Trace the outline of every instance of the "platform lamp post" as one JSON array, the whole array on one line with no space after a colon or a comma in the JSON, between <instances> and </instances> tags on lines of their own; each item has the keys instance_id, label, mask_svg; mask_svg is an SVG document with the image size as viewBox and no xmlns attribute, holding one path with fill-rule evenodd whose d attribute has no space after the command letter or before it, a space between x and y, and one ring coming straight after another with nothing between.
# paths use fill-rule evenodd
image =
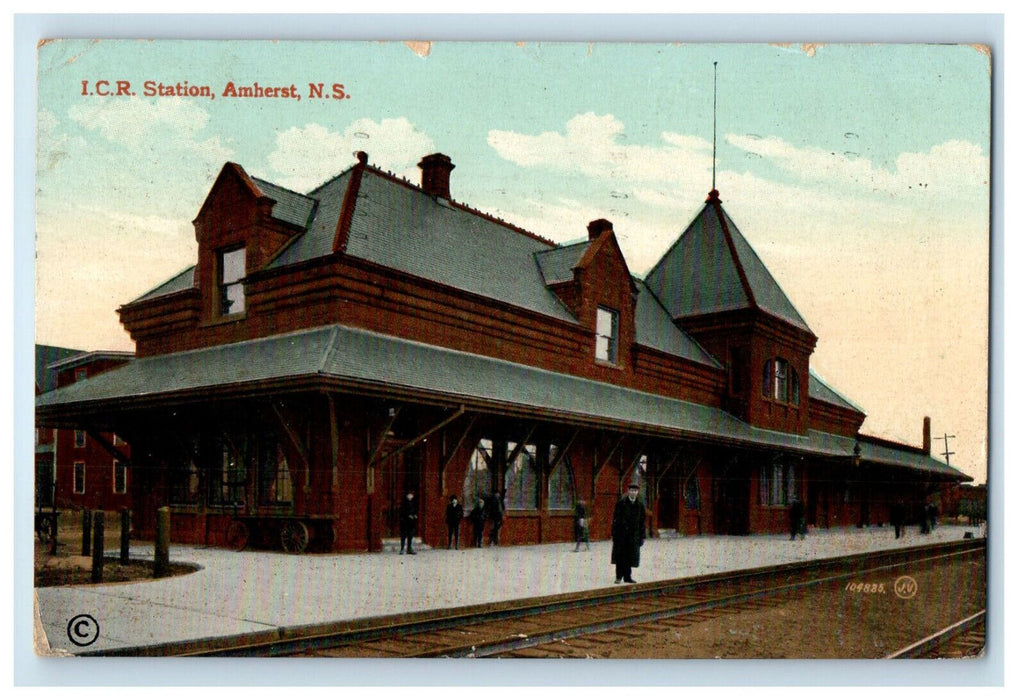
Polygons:
<instances>
[{"instance_id":1,"label":"platform lamp post","mask_svg":"<svg viewBox=\"0 0 1025 700\"><path fill-rule=\"evenodd\" d=\"M858 490L860 497L858 525L859 528L868 526L868 518L867 481L862 476L860 472L862 453L860 441L856 439L852 453L851 460L851 471L855 479L857 479L859 484ZM850 479L848 479L848 488L850 488Z\"/></svg>"}]
</instances>

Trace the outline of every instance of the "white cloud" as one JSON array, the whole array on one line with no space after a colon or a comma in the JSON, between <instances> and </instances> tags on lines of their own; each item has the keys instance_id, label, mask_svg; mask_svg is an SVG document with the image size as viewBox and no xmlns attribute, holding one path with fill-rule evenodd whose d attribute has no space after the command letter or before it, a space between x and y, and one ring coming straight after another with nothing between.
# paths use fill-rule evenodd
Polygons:
<instances>
[{"instance_id":1,"label":"white cloud","mask_svg":"<svg viewBox=\"0 0 1025 700\"><path fill-rule=\"evenodd\" d=\"M341 133L331 131L320 124L310 123L301 128L294 127L277 134L276 149L269 155L268 162L276 173L271 179L281 185L302 192L308 191L351 165L355 160L354 153L361 150L367 152L371 164L410 177L419 178L416 162L435 149L432 139L405 118L394 118L376 122L370 119L357 119Z\"/></svg>"},{"instance_id":2,"label":"white cloud","mask_svg":"<svg viewBox=\"0 0 1025 700\"><path fill-rule=\"evenodd\" d=\"M109 141L123 144L134 149L153 137L155 133L168 128L187 138L193 137L206 126L210 118L209 114L194 102L178 99L161 99L157 100L130 99L90 101L73 105L67 112L72 119L87 129L98 132Z\"/></svg>"},{"instance_id":3,"label":"white cloud","mask_svg":"<svg viewBox=\"0 0 1025 700\"><path fill-rule=\"evenodd\" d=\"M565 133L545 132L538 135L527 135L509 131L493 130L488 133L488 143L501 157L524 167L541 167L556 171L629 182L687 182L695 177L705 178L705 171L711 166L711 144L702 138L669 132L660 134L664 144L657 146L631 145L619 142L624 132L624 124L612 115L597 115L592 112L576 115L567 122Z\"/></svg>"},{"instance_id":4,"label":"white cloud","mask_svg":"<svg viewBox=\"0 0 1025 700\"><path fill-rule=\"evenodd\" d=\"M846 188L892 196L910 196L929 195L962 197L982 194L988 186L989 159L979 146L962 141L953 140L934 146L926 153L903 153L898 156L892 169L874 165L870 159L815 147L799 147L775 137L762 138L745 135L729 134L725 138L731 145L769 160L786 173L794 175L803 183Z\"/></svg>"}]
</instances>

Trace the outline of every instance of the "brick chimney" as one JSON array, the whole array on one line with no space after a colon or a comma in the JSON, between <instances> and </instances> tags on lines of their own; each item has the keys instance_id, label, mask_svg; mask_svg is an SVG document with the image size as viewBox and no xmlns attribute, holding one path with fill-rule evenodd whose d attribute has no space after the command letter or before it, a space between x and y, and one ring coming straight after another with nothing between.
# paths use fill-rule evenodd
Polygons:
<instances>
[{"instance_id":1,"label":"brick chimney","mask_svg":"<svg viewBox=\"0 0 1025 700\"><path fill-rule=\"evenodd\" d=\"M587 227L589 240L594 240L607 231L611 231L613 228L613 223L605 219L597 219L589 223Z\"/></svg>"},{"instance_id":2,"label":"brick chimney","mask_svg":"<svg viewBox=\"0 0 1025 700\"><path fill-rule=\"evenodd\" d=\"M931 419L927 415L923 420L923 453L927 455L931 455Z\"/></svg>"},{"instance_id":3,"label":"brick chimney","mask_svg":"<svg viewBox=\"0 0 1025 700\"><path fill-rule=\"evenodd\" d=\"M434 153L423 158L418 164L422 171L422 189L429 195L446 199L451 199L450 192L450 174L454 167L449 157L441 153Z\"/></svg>"}]
</instances>

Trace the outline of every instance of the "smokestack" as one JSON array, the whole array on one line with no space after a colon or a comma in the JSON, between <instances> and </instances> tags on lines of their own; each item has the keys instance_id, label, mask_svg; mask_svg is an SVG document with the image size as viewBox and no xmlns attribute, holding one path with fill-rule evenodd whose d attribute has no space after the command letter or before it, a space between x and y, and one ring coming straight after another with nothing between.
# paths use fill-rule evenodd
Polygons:
<instances>
[{"instance_id":1,"label":"smokestack","mask_svg":"<svg viewBox=\"0 0 1025 700\"><path fill-rule=\"evenodd\" d=\"M923 420L923 453L927 455L931 455L931 419L927 415Z\"/></svg>"},{"instance_id":2,"label":"smokestack","mask_svg":"<svg viewBox=\"0 0 1025 700\"><path fill-rule=\"evenodd\" d=\"M418 164L422 171L422 188L427 194L450 200L450 174L454 167L449 157L441 153L436 153L424 157Z\"/></svg>"},{"instance_id":3,"label":"smokestack","mask_svg":"<svg viewBox=\"0 0 1025 700\"><path fill-rule=\"evenodd\" d=\"M589 223L587 227L588 231L588 239L593 240L597 238L605 232L613 230L613 224L609 221L605 219L597 219Z\"/></svg>"}]
</instances>

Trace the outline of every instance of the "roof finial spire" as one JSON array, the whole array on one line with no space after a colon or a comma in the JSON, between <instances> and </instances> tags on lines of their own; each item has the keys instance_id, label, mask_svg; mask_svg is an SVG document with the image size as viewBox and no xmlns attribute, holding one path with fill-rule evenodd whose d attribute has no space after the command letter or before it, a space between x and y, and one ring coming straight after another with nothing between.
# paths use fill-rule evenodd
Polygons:
<instances>
[{"instance_id":1,"label":"roof finial spire","mask_svg":"<svg viewBox=\"0 0 1025 700\"><path fill-rule=\"evenodd\" d=\"M716 187L716 161L717 139L717 125L716 121L717 115L717 61L713 61L713 66L713 151L712 174L712 190L715 191Z\"/></svg>"}]
</instances>

